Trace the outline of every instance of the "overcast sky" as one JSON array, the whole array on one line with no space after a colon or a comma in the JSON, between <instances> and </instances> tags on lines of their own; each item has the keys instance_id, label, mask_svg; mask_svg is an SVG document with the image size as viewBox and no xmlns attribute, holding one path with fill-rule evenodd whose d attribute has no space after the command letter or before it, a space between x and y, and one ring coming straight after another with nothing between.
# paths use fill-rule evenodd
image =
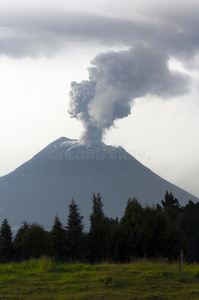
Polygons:
<instances>
[{"instance_id":1,"label":"overcast sky","mask_svg":"<svg viewBox=\"0 0 199 300\"><path fill-rule=\"evenodd\" d=\"M102 126L103 140L106 144L121 145L142 163L164 178L199 197L199 45L199 1L160 1L102 0L42 1L0 0L0 176L7 174L26 161L47 145L59 137L80 138L86 127L88 117L96 127ZM71 89L70 85L72 81L89 85L91 78L97 81L95 88L96 97L87 105L86 121L73 112L68 113L70 101L69 93Z\"/></svg>"}]
</instances>

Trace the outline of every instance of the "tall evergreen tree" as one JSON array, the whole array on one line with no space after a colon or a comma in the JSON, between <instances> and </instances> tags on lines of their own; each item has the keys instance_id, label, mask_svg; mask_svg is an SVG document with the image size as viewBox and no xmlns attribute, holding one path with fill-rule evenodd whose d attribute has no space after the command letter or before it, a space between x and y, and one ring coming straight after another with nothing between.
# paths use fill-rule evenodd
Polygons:
<instances>
[{"instance_id":1,"label":"tall evergreen tree","mask_svg":"<svg viewBox=\"0 0 199 300\"><path fill-rule=\"evenodd\" d=\"M168 190L167 190L164 196L164 200L161 201L162 206L164 211L170 214L173 219L176 219L177 215L181 212L181 207L177 198L174 198L173 194L168 192Z\"/></svg>"},{"instance_id":2,"label":"tall evergreen tree","mask_svg":"<svg viewBox=\"0 0 199 300\"><path fill-rule=\"evenodd\" d=\"M89 234L90 256L90 260L93 261L99 261L107 258L109 254L110 244L111 233L110 230L110 224L109 220L104 214L103 209L103 205L100 194L98 192L97 196L94 192L93 194L92 201L93 204L92 209L92 213L90 216L90 229Z\"/></svg>"},{"instance_id":3,"label":"tall evergreen tree","mask_svg":"<svg viewBox=\"0 0 199 300\"><path fill-rule=\"evenodd\" d=\"M144 215L144 210L141 205L136 198L129 198L126 206L125 211L120 223L118 235L118 243L117 247L118 259L123 262L127 261L133 257L138 257L143 256L147 253L145 247L147 240L150 236L149 231L149 227L146 226Z\"/></svg>"},{"instance_id":4,"label":"tall evergreen tree","mask_svg":"<svg viewBox=\"0 0 199 300\"><path fill-rule=\"evenodd\" d=\"M194 261L199 261L199 210L199 202L195 203L194 203L190 200L186 206L184 208L182 213L179 218L179 221L180 227L184 233L189 243L189 247L188 260L193 262Z\"/></svg>"},{"instance_id":5,"label":"tall evergreen tree","mask_svg":"<svg viewBox=\"0 0 199 300\"><path fill-rule=\"evenodd\" d=\"M83 216L80 215L80 211L78 206L75 202L73 198L72 197L71 203L69 206L69 211L66 229L67 243L67 249L68 259L73 260L81 259L84 253L83 252L83 236L84 238L83 231Z\"/></svg>"},{"instance_id":6,"label":"tall evergreen tree","mask_svg":"<svg viewBox=\"0 0 199 300\"><path fill-rule=\"evenodd\" d=\"M13 248L12 233L11 228L9 224L7 219L4 219L1 226L0 231L0 262L3 263L7 263L11 261L12 259L13 252Z\"/></svg>"},{"instance_id":7,"label":"tall evergreen tree","mask_svg":"<svg viewBox=\"0 0 199 300\"><path fill-rule=\"evenodd\" d=\"M18 230L13 242L14 252L14 259L18 261L22 261L24 258L22 254L22 250L23 240L25 234L29 227L29 224L27 222L23 222L21 227Z\"/></svg>"},{"instance_id":8,"label":"tall evergreen tree","mask_svg":"<svg viewBox=\"0 0 199 300\"><path fill-rule=\"evenodd\" d=\"M62 261L66 259L66 232L61 222L58 217L59 216L55 216L54 224L50 233L51 242L52 246L52 251L53 257L57 260L58 260Z\"/></svg>"}]
</instances>

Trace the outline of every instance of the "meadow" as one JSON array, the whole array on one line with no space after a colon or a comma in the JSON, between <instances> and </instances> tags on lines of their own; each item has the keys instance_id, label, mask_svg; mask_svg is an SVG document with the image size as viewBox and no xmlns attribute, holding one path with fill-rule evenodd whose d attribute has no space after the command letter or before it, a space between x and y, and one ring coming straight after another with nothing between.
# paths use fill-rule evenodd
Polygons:
<instances>
[{"instance_id":1,"label":"meadow","mask_svg":"<svg viewBox=\"0 0 199 300\"><path fill-rule=\"evenodd\" d=\"M42 258L38 260L34 259L25 262L0 265L0 299L75 299L147 299L153 300L158 299L162 300L171 299L179 300L188 299L199 299L199 264L183 264L183 278L180 278L179 263L171 264L164 261L137 261L127 264L111 264L105 263L93 265L79 263L71 264L58 264L47 258Z\"/></svg>"}]
</instances>

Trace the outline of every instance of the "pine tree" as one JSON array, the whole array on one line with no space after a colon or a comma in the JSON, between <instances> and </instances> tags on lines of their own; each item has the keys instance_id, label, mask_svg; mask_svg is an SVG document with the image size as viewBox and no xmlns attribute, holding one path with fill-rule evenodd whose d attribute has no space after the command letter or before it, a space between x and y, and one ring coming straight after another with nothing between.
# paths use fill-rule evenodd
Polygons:
<instances>
[{"instance_id":1,"label":"pine tree","mask_svg":"<svg viewBox=\"0 0 199 300\"><path fill-rule=\"evenodd\" d=\"M7 263L11 261L12 260L13 250L12 233L11 228L9 224L7 219L4 219L1 226L0 231L0 262L3 263Z\"/></svg>"},{"instance_id":2,"label":"pine tree","mask_svg":"<svg viewBox=\"0 0 199 300\"><path fill-rule=\"evenodd\" d=\"M195 203L193 203L190 199L188 203L184 208L183 211L179 218L179 221L180 227L184 233L189 243L189 250L188 257L189 261L195 261L199 262L199 221L198 223L199 217L199 202Z\"/></svg>"},{"instance_id":3,"label":"pine tree","mask_svg":"<svg viewBox=\"0 0 199 300\"><path fill-rule=\"evenodd\" d=\"M144 210L141 205L136 198L129 198L126 206L124 214L121 220L119 228L118 227L119 232L117 233L118 237L118 244L117 249L118 255L118 259L123 262L128 261L132 257L137 257L144 256L146 252L145 243L148 237L148 233L149 228L147 228L146 223L144 217Z\"/></svg>"},{"instance_id":4,"label":"pine tree","mask_svg":"<svg viewBox=\"0 0 199 300\"><path fill-rule=\"evenodd\" d=\"M174 198L173 194L168 192L168 190L167 190L164 196L164 200L161 200L161 203L163 207L163 210L170 214L173 219L176 219L177 215L181 212L181 207L179 203L178 199Z\"/></svg>"},{"instance_id":5,"label":"pine tree","mask_svg":"<svg viewBox=\"0 0 199 300\"><path fill-rule=\"evenodd\" d=\"M67 249L68 259L71 260L77 260L82 258L83 254L83 236L84 238L83 231L83 216L80 215L79 207L78 206L75 202L73 198L72 197L71 203L69 206L69 211L66 229L67 241Z\"/></svg>"},{"instance_id":6,"label":"pine tree","mask_svg":"<svg viewBox=\"0 0 199 300\"><path fill-rule=\"evenodd\" d=\"M27 222L23 222L21 227L18 230L13 242L14 252L14 259L18 261L22 261L24 259L22 255L22 251L23 239L26 232L29 228L29 224Z\"/></svg>"},{"instance_id":7,"label":"pine tree","mask_svg":"<svg viewBox=\"0 0 199 300\"><path fill-rule=\"evenodd\" d=\"M52 246L53 256L56 260L60 260L63 261L66 257L66 232L63 226L58 217L59 216L55 216L54 224L50 233L51 240Z\"/></svg>"},{"instance_id":8,"label":"pine tree","mask_svg":"<svg viewBox=\"0 0 199 300\"><path fill-rule=\"evenodd\" d=\"M90 260L93 261L99 261L103 259L105 259L109 256L110 242L111 237L110 222L108 218L104 215L103 209L103 205L100 194L98 192L97 196L94 192L93 195L92 200L93 204L92 209L92 213L90 216L90 229L89 233L90 255Z\"/></svg>"}]
</instances>

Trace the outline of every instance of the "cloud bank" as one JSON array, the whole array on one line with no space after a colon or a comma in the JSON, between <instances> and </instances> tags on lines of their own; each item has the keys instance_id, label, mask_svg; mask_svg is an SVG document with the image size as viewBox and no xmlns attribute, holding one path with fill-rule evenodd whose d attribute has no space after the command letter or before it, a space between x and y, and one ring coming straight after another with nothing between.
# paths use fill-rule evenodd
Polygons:
<instances>
[{"instance_id":1,"label":"cloud bank","mask_svg":"<svg viewBox=\"0 0 199 300\"><path fill-rule=\"evenodd\" d=\"M161 8L154 2L149 11L147 4L142 10L136 11L135 2L130 5L128 1L124 1L123 10L118 7L118 11L113 13L104 10L76 8L72 10L67 7L67 5L53 8L49 5L41 9L15 9L10 6L9 10L4 10L2 6L0 13L0 54L21 58L27 56L37 57L41 55L56 55L59 51L63 50L67 51L67 47L72 43L82 43L89 42L107 45L128 46L130 47L140 43L160 51L166 52L185 60L191 59L197 54L199 45L198 31L199 23L199 7L194 1L190 1L187 5L176 6L168 5ZM112 3L112 8L116 10L118 4ZM125 5L129 9L125 10Z\"/></svg>"}]
</instances>

